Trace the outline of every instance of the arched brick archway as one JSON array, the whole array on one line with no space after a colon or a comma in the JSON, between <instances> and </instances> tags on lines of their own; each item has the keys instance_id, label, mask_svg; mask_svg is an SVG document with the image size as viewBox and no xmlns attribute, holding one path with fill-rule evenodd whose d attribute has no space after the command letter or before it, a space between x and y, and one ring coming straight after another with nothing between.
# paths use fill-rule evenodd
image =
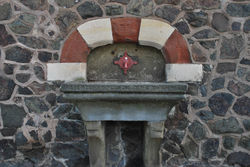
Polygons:
<instances>
[{"instance_id":1,"label":"arched brick archway","mask_svg":"<svg viewBox=\"0 0 250 167\"><path fill-rule=\"evenodd\" d=\"M184 63L191 63L190 55L187 44L185 40L180 33L167 23L158 20L134 18L116 18L108 19L110 18L93 20L85 23L81 25L69 36L64 45L62 50L60 62L62 63L77 62L87 62L87 57L91 50L99 46L115 43L122 43L131 42L154 47L158 49L161 49L166 61L166 64L170 64L175 63L179 64Z\"/></svg>"},{"instance_id":2,"label":"arched brick archway","mask_svg":"<svg viewBox=\"0 0 250 167\"><path fill-rule=\"evenodd\" d=\"M187 43L181 34L172 26L162 21L151 19L145 19L129 17L125 17L123 18L108 18L92 20L84 23L78 27L75 31L72 32L66 40L61 51L60 62L55 64L51 63L47 64L47 80L60 80L71 81L77 79L87 80L86 72L87 70L87 59L91 50L97 47L117 43L125 43L130 42L153 47L161 50L165 60L166 82L181 81L201 81L203 73L202 70L202 65L198 64L192 64L190 54Z\"/></svg>"}]
</instances>

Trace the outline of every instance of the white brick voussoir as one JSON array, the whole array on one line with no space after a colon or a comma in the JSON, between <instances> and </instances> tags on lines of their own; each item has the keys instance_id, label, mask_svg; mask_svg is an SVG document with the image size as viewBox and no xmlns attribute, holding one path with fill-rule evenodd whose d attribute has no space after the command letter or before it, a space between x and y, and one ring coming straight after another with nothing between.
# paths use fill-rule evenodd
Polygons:
<instances>
[{"instance_id":1,"label":"white brick voussoir","mask_svg":"<svg viewBox=\"0 0 250 167\"><path fill-rule=\"evenodd\" d=\"M170 25L164 22L156 20L148 19L142 19L141 22L139 37L139 44L144 45L155 47L159 49L161 49L165 44L165 43L167 40L171 35L175 29Z\"/></svg>"},{"instance_id":2,"label":"white brick voussoir","mask_svg":"<svg viewBox=\"0 0 250 167\"><path fill-rule=\"evenodd\" d=\"M86 80L86 73L87 67L86 63L48 63L47 66L47 80L52 81L56 80L69 81L73 81L78 79L85 80Z\"/></svg>"},{"instance_id":3,"label":"white brick voussoir","mask_svg":"<svg viewBox=\"0 0 250 167\"><path fill-rule=\"evenodd\" d=\"M166 64L165 68L166 72L166 81L169 82L179 82L177 81L184 82L199 82L202 80L203 74L203 68L201 64Z\"/></svg>"},{"instance_id":4,"label":"white brick voussoir","mask_svg":"<svg viewBox=\"0 0 250 167\"><path fill-rule=\"evenodd\" d=\"M89 21L81 25L77 28L78 31L86 42L90 48L96 48L96 47L105 45L114 43L113 42L113 38L112 33L111 22L109 18L104 18L106 19L100 19Z\"/></svg>"}]
</instances>

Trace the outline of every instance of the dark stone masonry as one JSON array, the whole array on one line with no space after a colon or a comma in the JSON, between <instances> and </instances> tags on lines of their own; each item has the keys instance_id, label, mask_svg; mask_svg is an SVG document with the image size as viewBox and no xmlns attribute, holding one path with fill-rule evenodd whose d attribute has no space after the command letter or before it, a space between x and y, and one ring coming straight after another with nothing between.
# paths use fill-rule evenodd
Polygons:
<instances>
[{"instance_id":1,"label":"dark stone masonry","mask_svg":"<svg viewBox=\"0 0 250 167\"><path fill-rule=\"evenodd\" d=\"M194 85L198 90L191 91L192 95L177 105L175 111L171 111L165 123L164 138L161 147L162 167L250 167L250 22L250 0L244 0L0 0L0 167L89 167L89 161L88 144L85 126L77 108L63 99L60 91L61 81L46 82L47 74L47 68L46 63L59 63L63 44L67 38L78 26L87 21L100 18L127 17L154 18L168 23L179 31L188 43L193 63L204 64L204 77L201 83ZM138 123L134 123L129 126L121 122L113 129L113 123L109 121L107 137L112 143L107 156L111 167L140 167L142 163L143 143L142 145L143 131ZM113 133L120 134L116 139Z\"/></svg>"}]
</instances>

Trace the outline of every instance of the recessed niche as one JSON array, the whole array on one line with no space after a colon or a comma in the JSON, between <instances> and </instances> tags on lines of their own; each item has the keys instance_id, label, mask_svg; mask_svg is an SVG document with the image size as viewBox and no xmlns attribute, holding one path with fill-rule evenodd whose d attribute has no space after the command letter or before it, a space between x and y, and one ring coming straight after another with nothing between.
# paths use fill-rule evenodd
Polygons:
<instances>
[{"instance_id":1,"label":"recessed niche","mask_svg":"<svg viewBox=\"0 0 250 167\"><path fill-rule=\"evenodd\" d=\"M93 50L88 57L87 66L87 77L88 81L117 81L124 82L128 81L133 82L165 82L165 61L161 51L153 47L141 46L137 44L128 43L124 44L125 43L116 44L99 47ZM138 64L132 66L128 71L126 76L123 71L119 65L114 65L114 60L124 55L125 51L127 51L128 55L138 62Z\"/></svg>"}]
</instances>

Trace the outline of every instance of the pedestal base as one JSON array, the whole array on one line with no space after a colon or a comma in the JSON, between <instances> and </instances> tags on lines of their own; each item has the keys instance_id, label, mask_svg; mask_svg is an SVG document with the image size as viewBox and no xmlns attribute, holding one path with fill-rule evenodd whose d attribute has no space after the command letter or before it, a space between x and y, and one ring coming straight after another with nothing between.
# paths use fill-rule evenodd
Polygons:
<instances>
[{"instance_id":1,"label":"pedestal base","mask_svg":"<svg viewBox=\"0 0 250 167\"><path fill-rule=\"evenodd\" d=\"M161 165L160 147L162 142L163 135L164 129L164 121L161 121L157 122L146 122L144 128L145 128L144 145L144 166L147 167L160 167Z\"/></svg>"},{"instance_id":2,"label":"pedestal base","mask_svg":"<svg viewBox=\"0 0 250 167\"><path fill-rule=\"evenodd\" d=\"M161 167L161 160L159 151L164 129L164 122L167 118L168 114L175 105L181 100L186 98L186 94L188 90L188 85L184 83L162 83L132 82L127 83L115 82L95 82L91 83L79 81L62 84L61 91L65 93L63 96L64 100L74 103L78 108L81 114L82 119L85 121L88 135L89 146L90 166L93 167L103 167L107 165L105 135L105 126L103 121L141 121L146 122L144 128L144 149L143 154L145 167Z\"/></svg>"},{"instance_id":3,"label":"pedestal base","mask_svg":"<svg viewBox=\"0 0 250 167\"><path fill-rule=\"evenodd\" d=\"M145 122L144 127L144 145L143 156L144 166L147 167L161 167L160 145L162 141L164 129L164 121L160 121L156 122ZM107 161L106 153L106 149L105 130L105 122L97 121L86 121L85 123L87 131L88 136L89 150L90 163L90 167L106 167Z\"/></svg>"},{"instance_id":4,"label":"pedestal base","mask_svg":"<svg viewBox=\"0 0 250 167\"><path fill-rule=\"evenodd\" d=\"M85 125L87 130L89 149L89 155L90 163L90 167L106 167L106 153L105 132L105 126L104 122L98 121L94 122L85 122Z\"/></svg>"}]
</instances>

